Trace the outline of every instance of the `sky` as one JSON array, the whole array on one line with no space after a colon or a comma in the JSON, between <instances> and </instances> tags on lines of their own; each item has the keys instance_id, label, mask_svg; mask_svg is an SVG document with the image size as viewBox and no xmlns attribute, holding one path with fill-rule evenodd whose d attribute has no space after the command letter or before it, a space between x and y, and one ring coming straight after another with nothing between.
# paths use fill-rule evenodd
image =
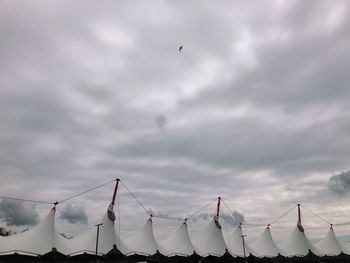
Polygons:
<instances>
[{"instance_id":1,"label":"sky","mask_svg":"<svg viewBox=\"0 0 350 263\"><path fill-rule=\"evenodd\" d=\"M244 221L248 241L260 234L266 225L294 206L291 212L271 226L272 234L279 240L291 231L297 220L295 205L300 203L319 217L302 208L303 221L311 238L319 238L327 233L330 222L336 224L346 223L350 213L350 136L350 73L350 5L348 1L266 1L69 1L5 1L0 2L0 172L1 176L0 195L49 202L59 201L119 177L146 209L157 215L185 218L210 203L189 222L189 231L200 231L216 209L215 198L221 196L225 202L222 222L232 228L237 221ZM57 229L69 236L77 235L97 224L111 201L114 185L111 183L94 191L58 205L56 219ZM0 226L16 230L34 226L46 216L53 205L0 199ZM118 195L118 227L122 236L128 236L143 226L149 216L121 184ZM154 219L154 229L159 235L179 225L177 220ZM335 226L335 232L340 236L350 235L349 224Z\"/></svg>"}]
</instances>

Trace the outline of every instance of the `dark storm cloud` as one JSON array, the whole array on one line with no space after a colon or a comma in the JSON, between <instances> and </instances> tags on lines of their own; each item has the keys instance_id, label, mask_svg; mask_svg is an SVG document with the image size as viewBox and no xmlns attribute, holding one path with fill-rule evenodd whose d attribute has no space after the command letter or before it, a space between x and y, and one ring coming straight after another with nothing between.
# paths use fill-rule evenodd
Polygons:
<instances>
[{"instance_id":1,"label":"dark storm cloud","mask_svg":"<svg viewBox=\"0 0 350 263\"><path fill-rule=\"evenodd\" d=\"M84 207L79 206L67 205L61 210L60 214L60 218L67 221L72 224L80 224L78 223L87 224L88 222L88 217L84 208Z\"/></svg>"},{"instance_id":2,"label":"dark storm cloud","mask_svg":"<svg viewBox=\"0 0 350 263\"><path fill-rule=\"evenodd\" d=\"M35 205L17 201L2 199L0 202L0 219L6 222L7 226L32 226L37 224L39 220L39 215L35 209Z\"/></svg>"},{"instance_id":3,"label":"dark storm cloud","mask_svg":"<svg viewBox=\"0 0 350 263\"><path fill-rule=\"evenodd\" d=\"M339 174L331 176L329 179L328 189L333 192L338 194L342 195L346 193L350 190L350 171L346 171L348 172L343 172Z\"/></svg>"}]
</instances>

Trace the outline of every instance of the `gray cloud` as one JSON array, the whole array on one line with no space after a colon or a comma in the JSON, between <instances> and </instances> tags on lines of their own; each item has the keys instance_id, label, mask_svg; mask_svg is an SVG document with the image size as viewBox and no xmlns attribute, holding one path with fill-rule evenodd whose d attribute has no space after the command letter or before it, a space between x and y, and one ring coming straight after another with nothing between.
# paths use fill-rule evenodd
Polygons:
<instances>
[{"instance_id":1,"label":"gray cloud","mask_svg":"<svg viewBox=\"0 0 350 263\"><path fill-rule=\"evenodd\" d=\"M328 185L328 189L333 192L338 194L342 195L346 193L350 190L350 171L346 171L348 172L343 172L339 174L331 176L329 179Z\"/></svg>"},{"instance_id":2,"label":"gray cloud","mask_svg":"<svg viewBox=\"0 0 350 263\"><path fill-rule=\"evenodd\" d=\"M167 123L167 119L165 115L161 114L162 115L157 115L155 119L155 122L158 128L161 130L165 129L165 127Z\"/></svg>"},{"instance_id":3,"label":"gray cloud","mask_svg":"<svg viewBox=\"0 0 350 263\"><path fill-rule=\"evenodd\" d=\"M328 177L336 171L348 171L350 133L349 81L349 4L345 1L282 1L246 2L242 4L231 2L155 2L151 4L142 2L94 4L79 1L70 6L69 12L64 4L26 3L12 1L1 5L1 25L0 60L0 165L3 176L0 189L4 196L15 192L31 198L53 202L120 176L147 207L182 218L219 196L224 196L249 221L252 217L265 218L267 222L293 203L302 200L312 202L310 206L319 209L319 201L330 213L339 209L340 203L327 189ZM147 216L134 200L121 191L120 214L126 232L139 226ZM86 210L90 223L98 219L108 206L113 188L95 196ZM179 42L185 46L185 52L178 53ZM41 215L48 208L37 205ZM338 179L342 186L346 181Z\"/></svg>"},{"instance_id":4,"label":"gray cloud","mask_svg":"<svg viewBox=\"0 0 350 263\"><path fill-rule=\"evenodd\" d=\"M60 218L67 221L72 224L80 224L78 223L87 224L88 222L88 217L83 206L78 206L67 204L69 205L64 206L60 213Z\"/></svg>"},{"instance_id":5,"label":"gray cloud","mask_svg":"<svg viewBox=\"0 0 350 263\"><path fill-rule=\"evenodd\" d=\"M236 211L233 211L232 214L225 214L221 215L221 217L225 222L227 224L231 226L236 226L240 224L241 223L243 224L245 222L244 219L244 215Z\"/></svg>"},{"instance_id":6,"label":"gray cloud","mask_svg":"<svg viewBox=\"0 0 350 263\"><path fill-rule=\"evenodd\" d=\"M0 219L4 220L8 226L32 226L37 224L39 220L39 215L35 209L35 205L22 202L18 201L2 199L0 202Z\"/></svg>"},{"instance_id":7,"label":"gray cloud","mask_svg":"<svg viewBox=\"0 0 350 263\"><path fill-rule=\"evenodd\" d=\"M214 217L216 215L213 213L199 213L199 214L191 218L191 220L194 220L192 221L197 222L198 220L202 220L207 221Z\"/></svg>"},{"instance_id":8,"label":"gray cloud","mask_svg":"<svg viewBox=\"0 0 350 263\"><path fill-rule=\"evenodd\" d=\"M224 221L224 223L229 225L230 226L236 226L240 224L241 222L242 224L245 222L244 219L244 215L236 211L232 211L234 212L228 214L226 213L222 214L221 212L220 217L220 219ZM198 222L200 220L207 221L212 219L216 215L213 213L201 213L191 218L194 222Z\"/></svg>"},{"instance_id":9,"label":"gray cloud","mask_svg":"<svg viewBox=\"0 0 350 263\"><path fill-rule=\"evenodd\" d=\"M169 217L170 215L169 213L160 211L155 211L151 209L146 210L148 211L148 213L155 217Z\"/></svg>"}]
</instances>

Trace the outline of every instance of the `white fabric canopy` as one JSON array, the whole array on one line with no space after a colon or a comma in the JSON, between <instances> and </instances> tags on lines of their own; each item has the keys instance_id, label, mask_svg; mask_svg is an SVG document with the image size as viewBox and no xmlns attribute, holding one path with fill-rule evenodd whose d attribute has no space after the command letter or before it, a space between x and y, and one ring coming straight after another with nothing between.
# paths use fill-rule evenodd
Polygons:
<instances>
[{"instance_id":1,"label":"white fabric canopy","mask_svg":"<svg viewBox=\"0 0 350 263\"><path fill-rule=\"evenodd\" d=\"M309 251L310 251L316 255L320 255L320 253L309 241L306 237L304 232L303 232L299 230L298 226L296 226L293 230L291 234L287 239L286 241L281 244L280 249L281 249L280 254L286 257L295 257L293 256L302 257L308 255Z\"/></svg>"},{"instance_id":2,"label":"white fabric canopy","mask_svg":"<svg viewBox=\"0 0 350 263\"><path fill-rule=\"evenodd\" d=\"M341 245L337 239L335 235L332 227L331 226L326 236L318 242L315 246L319 251L320 251L321 255L331 256L335 256L340 254L342 252L342 248Z\"/></svg>"},{"instance_id":3,"label":"white fabric canopy","mask_svg":"<svg viewBox=\"0 0 350 263\"><path fill-rule=\"evenodd\" d=\"M39 223L38 225L27 231L15 235L4 237L0 239L0 255L6 255L16 253L23 255L43 255L52 251L55 247L57 251L66 254L69 247L68 240L60 235L57 231L55 227L54 222L55 208L53 208L44 220Z\"/></svg>"},{"instance_id":4,"label":"white fabric canopy","mask_svg":"<svg viewBox=\"0 0 350 263\"><path fill-rule=\"evenodd\" d=\"M131 255L135 254L148 256L150 255L154 255L157 251L157 245L154 237L152 219L148 219L146 223L139 233L135 234L135 235L128 238L129 239L124 240L125 245L126 245L122 250L123 254L127 255Z\"/></svg>"},{"instance_id":5,"label":"white fabric canopy","mask_svg":"<svg viewBox=\"0 0 350 263\"><path fill-rule=\"evenodd\" d=\"M270 258L278 256L279 251L278 248L273 240L271 235L270 228L266 227L263 233L253 242L250 245L251 252L254 256L259 257L268 257Z\"/></svg>"},{"instance_id":6,"label":"white fabric canopy","mask_svg":"<svg viewBox=\"0 0 350 263\"><path fill-rule=\"evenodd\" d=\"M120 251L125 250L125 245L121 242L119 237L115 230L114 225L114 221L110 220L108 216L108 212L107 210L101 221L102 225L100 225L99 230L98 250L98 254L102 255L107 254L111 250L115 244ZM96 226L81 235L69 240L70 242L70 246L69 250L67 254L72 256L86 253L91 254L95 254L96 250L97 228Z\"/></svg>"},{"instance_id":7,"label":"white fabric canopy","mask_svg":"<svg viewBox=\"0 0 350 263\"><path fill-rule=\"evenodd\" d=\"M203 257L208 256L214 256L219 257L224 255L227 249L222 233L221 227L215 219L212 219L205 229L194 238L192 239L193 243L196 253Z\"/></svg>"},{"instance_id":8,"label":"white fabric canopy","mask_svg":"<svg viewBox=\"0 0 350 263\"><path fill-rule=\"evenodd\" d=\"M235 230L227 235L227 241L226 243L229 251L232 256L237 257L244 257L243 245L243 241L242 237L243 235L241 226L238 226ZM244 240L245 254L247 256L249 256L251 250L248 244Z\"/></svg>"},{"instance_id":9,"label":"white fabric canopy","mask_svg":"<svg viewBox=\"0 0 350 263\"><path fill-rule=\"evenodd\" d=\"M237 227L233 232L228 234L225 243L221 228L215 217L210 221L207 226L191 240L186 223L182 223L180 227L163 239L156 242L154 236L152 219L148 220L139 233L125 240L121 241L115 229L115 222L113 216L113 205L110 205L100 222L98 254L104 255L111 251L115 245L123 255L143 255L148 256L156 254L158 249L164 256L190 256L195 252L202 257L211 256L222 257L227 250L233 257L244 257L241 226ZM0 238L0 255L10 255L15 253L34 256L47 254L54 248L60 253L71 256L80 255L86 253L95 255L97 228L93 227L83 234L72 239L67 239L61 236L55 227L55 208L53 208L47 216L38 225L27 231L19 234ZM290 235L280 246L276 245L272 238L269 227L253 242L249 245L245 242L245 252L247 257L250 253L257 257L275 257L279 254L286 257L302 257L308 255L309 251L318 256L336 256L342 253L350 255L350 244L338 241L331 226L327 235L314 246L309 242L299 222Z\"/></svg>"},{"instance_id":10,"label":"white fabric canopy","mask_svg":"<svg viewBox=\"0 0 350 263\"><path fill-rule=\"evenodd\" d=\"M184 221L181 225L175 232L171 234L167 237L159 242L157 242L160 253L161 253L166 256L189 256L193 254L194 250L193 244L192 243L189 237L187 226L187 225Z\"/></svg>"}]
</instances>

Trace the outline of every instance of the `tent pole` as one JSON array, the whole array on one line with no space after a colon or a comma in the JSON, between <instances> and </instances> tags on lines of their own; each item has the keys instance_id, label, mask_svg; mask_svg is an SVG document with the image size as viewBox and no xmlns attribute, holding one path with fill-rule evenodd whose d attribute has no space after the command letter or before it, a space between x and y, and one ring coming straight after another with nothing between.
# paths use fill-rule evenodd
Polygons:
<instances>
[{"instance_id":1,"label":"tent pole","mask_svg":"<svg viewBox=\"0 0 350 263\"><path fill-rule=\"evenodd\" d=\"M219 219L219 215L220 207L221 197L218 197L217 210L216 214L217 218L218 221Z\"/></svg>"},{"instance_id":2,"label":"tent pole","mask_svg":"<svg viewBox=\"0 0 350 263\"><path fill-rule=\"evenodd\" d=\"M97 228L96 244L95 257L96 263L98 262L98 249L99 233L99 227L103 224L101 223L94 226L98 227Z\"/></svg>"},{"instance_id":3,"label":"tent pole","mask_svg":"<svg viewBox=\"0 0 350 263\"><path fill-rule=\"evenodd\" d=\"M245 242L244 237L247 236L242 234L241 238L242 237L243 252L244 254L244 262L247 263L247 260L245 248Z\"/></svg>"},{"instance_id":4,"label":"tent pole","mask_svg":"<svg viewBox=\"0 0 350 263\"><path fill-rule=\"evenodd\" d=\"M304 232L304 228L302 226L301 221L301 217L300 204L296 205L298 206L298 217L297 226L300 232Z\"/></svg>"},{"instance_id":5,"label":"tent pole","mask_svg":"<svg viewBox=\"0 0 350 263\"><path fill-rule=\"evenodd\" d=\"M112 205L114 205L117 192L118 186L120 179L118 179L120 178L116 179L116 183L112 199Z\"/></svg>"}]
</instances>

